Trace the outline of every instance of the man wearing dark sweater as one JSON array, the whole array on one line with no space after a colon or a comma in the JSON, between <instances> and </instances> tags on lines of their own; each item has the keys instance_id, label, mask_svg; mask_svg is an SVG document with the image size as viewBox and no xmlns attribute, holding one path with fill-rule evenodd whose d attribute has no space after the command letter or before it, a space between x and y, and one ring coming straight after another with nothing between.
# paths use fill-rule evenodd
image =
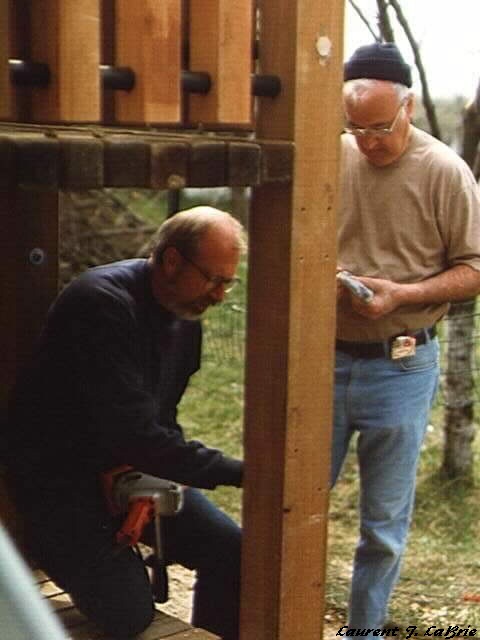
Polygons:
<instances>
[{"instance_id":1,"label":"man wearing dark sweater","mask_svg":"<svg viewBox=\"0 0 480 640\"><path fill-rule=\"evenodd\" d=\"M7 437L9 478L27 520L27 539L34 557L59 585L67 590L84 613L115 638L128 638L144 630L153 618L152 592L143 562L129 547L118 553L113 542L120 522L109 514L99 481L103 473L121 465L130 465L137 470L186 485L183 508L176 517L163 520L166 559L197 571L192 622L230 640L238 638L240 551L240 529L198 490L224 485L242 486L242 463L196 441L187 441L176 419L177 407L191 375L200 367L201 327L198 319L209 306L221 302L234 281L242 244L242 228L230 215L209 207L198 207L178 214L161 225L154 250L149 260L133 259L91 269L72 282L60 295L49 312L34 361L18 380L12 400Z\"/></svg>"}]
</instances>

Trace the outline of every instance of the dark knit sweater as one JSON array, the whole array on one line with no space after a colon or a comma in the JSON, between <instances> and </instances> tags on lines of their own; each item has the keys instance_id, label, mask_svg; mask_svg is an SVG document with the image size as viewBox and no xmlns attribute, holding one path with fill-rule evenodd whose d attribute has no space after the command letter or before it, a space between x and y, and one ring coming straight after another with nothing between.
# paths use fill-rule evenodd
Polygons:
<instances>
[{"instance_id":1,"label":"dark knit sweater","mask_svg":"<svg viewBox=\"0 0 480 640\"><path fill-rule=\"evenodd\" d=\"M135 259L91 269L68 286L51 308L34 362L20 378L12 401L7 434L8 466L20 491L51 492L90 489L97 487L100 473L122 464L129 464L141 471L199 488L213 488L219 484L240 486L243 464L195 441L186 441L176 418L178 405L191 375L200 367L201 327L199 322L183 320L163 309L152 297L150 268L145 260Z\"/></svg>"}]
</instances>

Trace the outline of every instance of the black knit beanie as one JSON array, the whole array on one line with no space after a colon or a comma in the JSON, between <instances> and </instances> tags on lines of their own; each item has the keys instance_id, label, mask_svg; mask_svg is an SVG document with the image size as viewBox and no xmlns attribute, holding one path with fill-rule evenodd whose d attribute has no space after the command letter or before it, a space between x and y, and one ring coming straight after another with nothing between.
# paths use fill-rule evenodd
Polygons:
<instances>
[{"instance_id":1,"label":"black knit beanie","mask_svg":"<svg viewBox=\"0 0 480 640\"><path fill-rule=\"evenodd\" d=\"M366 78L391 81L402 84L410 88L412 85L411 71L409 65L405 63L400 52L395 44L391 43L376 43L359 47L352 55L350 59L344 64L344 81L362 78Z\"/></svg>"}]
</instances>

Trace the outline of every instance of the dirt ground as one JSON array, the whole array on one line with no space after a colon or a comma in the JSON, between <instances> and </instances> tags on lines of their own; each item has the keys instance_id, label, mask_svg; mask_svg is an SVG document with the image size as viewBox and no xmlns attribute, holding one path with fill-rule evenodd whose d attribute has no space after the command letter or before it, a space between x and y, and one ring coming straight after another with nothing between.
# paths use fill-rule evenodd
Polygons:
<instances>
[{"instance_id":1,"label":"dirt ground","mask_svg":"<svg viewBox=\"0 0 480 640\"><path fill-rule=\"evenodd\" d=\"M192 599L194 578L194 573L178 565L169 567L169 593L170 597L168 602L161 606L162 611L186 621L190 621ZM334 640L337 632L343 623L331 620L329 614L327 614L324 625L324 640ZM304 639L307 640L317 640L315 639Z\"/></svg>"}]
</instances>

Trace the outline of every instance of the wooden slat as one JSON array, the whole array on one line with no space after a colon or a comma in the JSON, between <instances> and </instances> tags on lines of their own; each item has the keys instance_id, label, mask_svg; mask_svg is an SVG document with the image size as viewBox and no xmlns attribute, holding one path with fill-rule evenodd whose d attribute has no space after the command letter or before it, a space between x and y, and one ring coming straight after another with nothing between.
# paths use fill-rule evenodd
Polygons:
<instances>
[{"instance_id":1,"label":"wooden slat","mask_svg":"<svg viewBox=\"0 0 480 640\"><path fill-rule=\"evenodd\" d=\"M322 637L324 606L326 537L330 466L329 447L332 416L333 347L335 328L336 205L341 115L343 1L279 0L259 0L262 21L262 40L260 44L260 73L270 73L281 77L282 93L274 100L259 100L258 137L290 141L296 146L293 183L263 185L254 190L249 224L249 286L245 440L244 521L241 626L241 639L285 640ZM321 57L317 50L318 37L323 37L321 50L328 54ZM268 451L269 465L258 453Z\"/></svg>"},{"instance_id":2,"label":"wooden slat","mask_svg":"<svg viewBox=\"0 0 480 640\"><path fill-rule=\"evenodd\" d=\"M32 56L34 61L48 64L51 71L51 81L49 87L31 90L33 94L32 115L36 121L98 121L100 117L100 16L98 0L43 0L31 3L32 31Z\"/></svg>"},{"instance_id":3,"label":"wooden slat","mask_svg":"<svg viewBox=\"0 0 480 640\"><path fill-rule=\"evenodd\" d=\"M240 186L257 186L260 182L260 170L261 148L258 143L232 142L228 143L228 185L233 187Z\"/></svg>"},{"instance_id":4,"label":"wooden slat","mask_svg":"<svg viewBox=\"0 0 480 640\"><path fill-rule=\"evenodd\" d=\"M251 86L252 56L252 8L254 3L248 0L236 3L229 0L191 0L189 17L190 55L190 70L208 72L212 79L212 87L208 95L191 95L189 101L189 120L193 123L199 122L208 123L240 124L245 125L251 122L252 105Z\"/></svg>"},{"instance_id":5,"label":"wooden slat","mask_svg":"<svg viewBox=\"0 0 480 640\"><path fill-rule=\"evenodd\" d=\"M109 186L120 187L148 187L150 183L150 152L149 145L139 137L124 135L108 137L104 142L104 174L105 184Z\"/></svg>"},{"instance_id":6,"label":"wooden slat","mask_svg":"<svg viewBox=\"0 0 480 640\"><path fill-rule=\"evenodd\" d=\"M188 185L189 144L179 141L166 141L151 144L151 187L161 189L181 189Z\"/></svg>"},{"instance_id":7,"label":"wooden slat","mask_svg":"<svg viewBox=\"0 0 480 640\"><path fill-rule=\"evenodd\" d=\"M226 166L227 158L226 154L227 148L225 142L218 140L193 140L190 146L189 186L196 187L212 187L226 184Z\"/></svg>"},{"instance_id":8,"label":"wooden slat","mask_svg":"<svg viewBox=\"0 0 480 640\"><path fill-rule=\"evenodd\" d=\"M82 137L73 135L66 137L59 137L60 153L60 176L59 181L62 188L72 190L93 189L103 187L104 181L104 150L102 141L97 138L91 137Z\"/></svg>"},{"instance_id":9,"label":"wooden slat","mask_svg":"<svg viewBox=\"0 0 480 640\"><path fill-rule=\"evenodd\" d=\"M10 9L9 18L10 22L9 29L9 57L16 60L32 60L31 49L30 6L30 0L9 0L10 4ZM11 105L10 106L10 119L17 121L26 121L31 119L31 110L32 96L29 88L11 85L10 90Z\"/></svg>"},{"instance_id":10,"label":"wooden slat","mask_svg":"<svg viewBox=\"0 0 480 640\"><path fill-rule=\"evenodd\" d=\"M135 0L116 0L116 66L128 66L134 70L136 79L134 89L129 92L116 92L116 121L135 123L141 122L172 123L179 122L181 117L180 85L181 65L181 0Z\"/></svg>"},{"instance_id":11,"label":"wooden slat","mask_svg":"<svg viewBox=\"0 0 480 640\"><path fill-rule=\"evenodd\" d=\"M107 636L91 623L75 608L69 595L59 587L41 570L35 570L33 573L40 592L45 598L68 632L72 640L110 640ZM147 630L138 636L136 640L160 640L166 638L173 640L221 640L216 636L201 629L194 628L189 624L179 619L164 613L157 607L154 620Z\"/></svg>"},{"instance_id":12,"label":"wooden slat","mask_svg":"<svg viewBox=\"0 0 480 640\"><path fill-rule=\"evenodd\" d=\"M8 62L10 54L10 34L11 30L10 11L10 0L0 0L0 118L7 119L11 118L12 100L12 88L10 83Z\"/></svg>"}]
</instances>

